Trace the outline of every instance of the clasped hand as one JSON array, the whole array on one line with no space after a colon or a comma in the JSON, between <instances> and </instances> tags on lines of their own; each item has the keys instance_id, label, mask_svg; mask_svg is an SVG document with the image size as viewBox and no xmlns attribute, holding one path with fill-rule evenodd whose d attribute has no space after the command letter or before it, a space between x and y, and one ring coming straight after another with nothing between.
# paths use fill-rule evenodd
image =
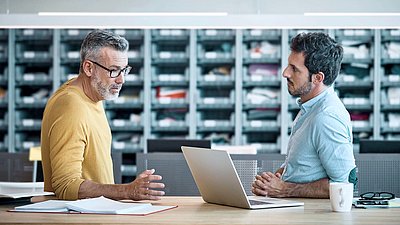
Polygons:
<instances>
[{"instance_id":1,"label":"clasped hand","mask_svg":"<svg viewBox=\"0 0 400 225\"><path fill-rule=\"evenodd\" d=\"M264 172L259 175L256 175L255 180L252 184L252 192L256 195L262 196L277 197L286 197L286 186L285 182L281 180L281 173Z\"/></svg>"}]
</instances>

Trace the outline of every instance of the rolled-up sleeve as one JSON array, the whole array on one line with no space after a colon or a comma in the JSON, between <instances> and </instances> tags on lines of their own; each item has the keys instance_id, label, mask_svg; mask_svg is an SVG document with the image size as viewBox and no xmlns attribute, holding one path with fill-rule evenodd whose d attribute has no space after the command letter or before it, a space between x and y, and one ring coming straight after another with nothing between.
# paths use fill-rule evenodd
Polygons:
<instances>
[{"instance_id":1,"label":"rolled-up sleeve","mask_svg":"<svg viewBox=\"0 0 400 225\"><path fill-rule=\"evenodd\" d=\"M347 182L351 170L356 167L353 153L352 134L351 126L345 124L350 124L349 121L345 122L340 119L339 117L334 114L326 113L322 113L317 116L315 130L313 133L313 141L322 165L324 168L328 177L331 182Z\"/></svg>"}]
</instances>

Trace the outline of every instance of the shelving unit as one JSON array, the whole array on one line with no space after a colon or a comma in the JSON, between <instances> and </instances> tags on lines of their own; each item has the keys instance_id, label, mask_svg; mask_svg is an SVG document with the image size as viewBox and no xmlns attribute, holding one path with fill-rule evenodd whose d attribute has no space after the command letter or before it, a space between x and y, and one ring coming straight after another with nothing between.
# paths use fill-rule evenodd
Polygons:
<instances>
[{"instance_id":1,"label":"shelving unit","mask_svg":"<svg viewBox=\"0 0 400 225\"><path fill-rule=\"evenodd\" d=\"M206 29L197 31L197 67L196 78L197 82L196 95L196 137L202 139L211 139L213 144L231 145L235 143L234 127L235 125L235 70L235 30L220 30Z\"/></svg>"},{"instance_id":2,"label":"shelving unit","mask_svg":"<svg viewBox=\"0 0 400 225\"><path fill-rule=\"evenodd\" d=\"M337 93L348 110L352 121L353 129L353 140L357 151L359 140L362 139L368 139L373 137L373 133L374 111L373 107L375 99L374 96L374 87L373 83L374 77L374 54L375 50L374 41L374 31L366 29L364 30L344 30L340 29L335 31L335 37L337 41L341 43L344 49L344 56L340 75L335 85L336 91Z\"/></svg>"},{"instance_id":3,"label":"shelving unit","mask_svg":"<svg viewBox=\"0 0 400 225\"><path fill-rule=\"evenodd\" d=\"M114 29L113 31L125 37L130 42L129 63L133 68L117 100L104 102L113 135L112 150L123 152L122 181L129 181L136 175L135 152L146 152L146 139L171 137L211 139L214 145L254 145L259 153L285 153L291 124L299 109L287 91L286 81L280 76L287 63L290 39L303 30L272 29L268 30L249 29L239 30L220 29L216 30L204 29L199 30L171 29L136 30ZM81 42L89 30L79 29L8 29L0 31L0 151L17 152L27 151L30 146L39 144L42 113L48 98L59 86L79 72L79 51ZM349 111L353 120L354 152L358 151L358 139L363 138L386 139L400 139L400 30L350 30L338 29L334 30L320 30L335 38L345 46L345 56L339 78L334 87Z\"/></svg>"},{"instance_id":4,"label":"shelving unit","mask_svg":"<svg viewBox=\"0 0 400 225\"><path fill-rule=\"evenodd\" d=\"M8 63L7 65L8 59L8 30L0 29L0 151L7 151L8 139L7 133L8 125L8 109L7 111L8 103Z\"/></svg>"}]
</instances>

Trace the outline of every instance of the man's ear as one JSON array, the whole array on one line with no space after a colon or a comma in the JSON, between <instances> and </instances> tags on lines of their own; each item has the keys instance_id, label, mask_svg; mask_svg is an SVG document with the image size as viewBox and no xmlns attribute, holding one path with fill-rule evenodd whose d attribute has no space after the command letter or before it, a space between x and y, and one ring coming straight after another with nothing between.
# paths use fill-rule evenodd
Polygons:
<instances>
[{"instance_id":1,"label":"man's ear","mask_svg":"<svg viewBox=\"0 0 400 225\"><path fill-rule=\"evenodd\" d=\"M314 78L314 82L322 83L324 80L325 76L323 72L319 72L315 74Z\"/></svg>"},{"instance_id":2,"label":"man's ear","mask_svg":"<svg viewBox=\"0 0 400 225\"><path fill-rule=\"evenodd\" d=\"M86 60L85 59L82 65L84 73L86 76L91 77L93 72L94 66L92 65L94 64Z\"/></svg>"}]
</instances>

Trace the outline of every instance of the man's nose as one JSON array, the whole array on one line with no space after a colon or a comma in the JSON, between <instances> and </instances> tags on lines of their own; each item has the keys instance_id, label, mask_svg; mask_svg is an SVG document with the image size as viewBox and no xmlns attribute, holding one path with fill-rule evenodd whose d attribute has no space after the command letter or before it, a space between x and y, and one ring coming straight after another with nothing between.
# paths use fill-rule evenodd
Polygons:
<instances>
[{"instance_id":1,"label":"man's nose","mask_svg":"<svg viewBox=\"0 0 400 225\"><path fill-rule=\"evenodd\" d=\"M288 68L289 67L286 67L283 72L282 75L284 78L289 78L290 76L291 75L287 72Z\"/></svg>"},{"instance_id":2,"label":"man's nose","mask_svg":"<svg viewBox=\"0 0 400 225\"><path fill-rule=\"evenodd\" d=\"M116 83L119 84L123 84L125 81L125 76L122 74L118 76L115 80Z\"/></svg>"}]
</instances>

